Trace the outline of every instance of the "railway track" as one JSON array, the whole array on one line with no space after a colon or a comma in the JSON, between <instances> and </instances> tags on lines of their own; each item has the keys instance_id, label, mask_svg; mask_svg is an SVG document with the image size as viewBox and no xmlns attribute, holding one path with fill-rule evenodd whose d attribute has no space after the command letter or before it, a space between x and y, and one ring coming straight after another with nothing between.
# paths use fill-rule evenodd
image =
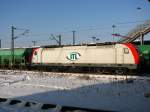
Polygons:
<instances>
[{"instance_id":1,"label":"railway track","mask_svg":"<svg viewBox=\"0 0 150 112\"><path fill-rule=\"evenodd\" d=\"M31 80L29 79L48 77L53 78L70 77L83 80L97 80L101 79L108 80L114 82L118 81L119 82L125 82L129 83L134 81L135 80L150 80L150 73L142 73L138 75L126 75L128 74L123 75L119 75L115 74L116 75L106 74L95 74L85 73L87 74L81 73L69 73L53 72L45 72L37 71L17 70L0 70L0 73L4 75L0 75L0 79L1 78L8 81L4 82L0 80L0 85L8 85L20 82L20 81ZM68 90L71 88L65 87L67 88L59 86L61 87L56 86L56 87L48 85L38 84L24 84L24 86L29 86L40 87L49 88L53 88L61 90ZM19 76L16 81L12 79L17 77L15 76ZM22 74L22 78L21 76ZM9 81L7 80L11 80Z\"/></svg>"},{"instance_id":2,"label":"railway track","mask_svg":"<svg viewBox=\"0 0 150 112\"><path fill-rule=\"evenodd\" d=\"M10 112L16 110L24 110L23 112L61 112L110 112L108 111L103 111L99 109L110 110L117 110L114 106L114 108L103 108L103 106L100 109L99 105L104 105L106 104L104 103L101 104L101 101L108 101L105 98L111 99L111 102L118 101L122 102L123 98L130 100L132 97L139 98L139 96L149 101L150 96L149 89L149 85L150 77L144 76L119 75L99 74L101 75L93 74L87 74L75 73L66 73L46 72L18 70L0 70L0 87L2 88L0 96L0 110L8 110L5 112ZM66 103L67 99L69 102L68 104L61 103L61 105L57 105L60 104L53 101L61 100L63 98ZM86 102L81 102L77 98L79 97L85 101L89 101L90 105L86 104ZM70 101L74 102L74 101L78 100L76 104L70 104ZM76 98L73 101L71 101L69 96ZM93 95L97 97L93 100ZM106 103L114 104L109 101ZM122 104L128 107L130 105ZM145 103L142 104L147 108ZM30 79L26 79L28 75ZM128 97L130 98L125 98L125 96ZM97 106L94 107L95 103ZM49 97L52 95L54 97ZM89 98L91 95L91 99ZM135 100L131 100L130 102ZM54 96L53 91L55 94Z\"/></svg>"},{"instance_id":3,"label":"railway track","mask_svg":"<svg viewBox=\"0 0 150 112\"><path fill-rule=\"evenodd\" d=\"M137 75L130 75L126 74L122 75L115 74L111 75L113 74L106 74L90 73L70 73L66 72L68 73L64 72L51 72L35 71L19 70L1 70L0 68L0 72L5 75L15 75L13 74L17 75L24 74L32 76L42 77L46 76L55 77L74 77L86 80L94 79L99 78L106 78L112 80L120 80L118 81L122 80L135 79L145 80L143 79L150 79L150 73L148 72L144 73L140 73Z\"/></svg>"},{"instance_id":4,"label":"railway track","mask_svg":"<svg viewBox=\"0 0 150 112\"><path fill-rule=\"evenodd\" d=\"M20 72L25 73L39 73L44 74L42 73L47 74L52 74L50 73L60 74L67 74L65 75L69 74L68 75L76 74L76 75L80 74L84 74L89 75L89 74L96 75L120 75L120 74L105 72L106 73L96 72L98 73L94 72L89 72L85 71L84 73L84 71L80 72L70 71L62 71L64 72L60 71L53 71L39 70L34 70L20 69L0 69L0 72L7 73L12 73L10 72L16 73L14 72L18 73L22 73ZM150 75L150 71L149 70L146 70L139 72L135 74L129 74L125 73L121 75L123 76L124 75L129 75L142 76L146 75L146 77L149 73Z\"/></svg>"},{"instance_id":5,"label":"railway track","mask_svg":"<svg viewBox=\"0 0 150 112\"><path fill-rule=\"evenodd\" d=\"M3 112L10 110L10 112L14 110L18 110L18 109L22 110L20 108L26 112L28 109L28 111L30 110L31 111L32 109L32 112L114 112L112 111L97 110L93 109L83 108L78 107L64 106L53 104L45 104L37 102L26 101L22 100L15 99L5 98L0 98L0 109L2 109L5 111Z\"/></svg>"}]
</instances>

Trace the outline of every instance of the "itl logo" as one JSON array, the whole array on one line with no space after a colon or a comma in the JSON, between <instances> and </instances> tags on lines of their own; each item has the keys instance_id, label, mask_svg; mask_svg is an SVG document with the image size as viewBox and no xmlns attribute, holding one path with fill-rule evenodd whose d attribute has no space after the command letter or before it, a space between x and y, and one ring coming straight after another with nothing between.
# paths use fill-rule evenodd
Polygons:
<instances>
[{"instance_id":1,"label":"itl logo","mask_svg":"<svg viewBox=\"0 0 150 112\"><path fill-rule=\"evenodd\" d=\"M75 52L71 52L71 53L67 55L67 59L72 60L70 61L74 61L80 58L81 55L79 53Z\"/></svg>"}]
</instances>

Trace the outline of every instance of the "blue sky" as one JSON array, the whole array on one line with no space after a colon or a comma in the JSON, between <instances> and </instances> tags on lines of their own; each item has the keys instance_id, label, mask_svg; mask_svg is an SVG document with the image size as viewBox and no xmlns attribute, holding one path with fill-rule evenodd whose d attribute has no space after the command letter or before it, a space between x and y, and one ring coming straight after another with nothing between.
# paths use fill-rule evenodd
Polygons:
<instances>
[{"instance_id":1,"label":"blue sky","mask_svg":"<svg viewBox=\"0 0 150 112\"><path fill-rule=\"evenodd\" d=\"M150 3L146 0L0 0L0 37L2 40L2 47L10 47L11 33L11 26L13 25L17 28L23 28L31 30L26 36L22 36L15 40L15 46L33 46L32 41L35 40L37 41L37 45L42 45L53 44L57 43L53 40L49 40L50 34L57 35L62 34L62 42L65 44L72 44L72 31L75 30L76 32L76 43L92 42L91 36L95 36L100 39L100 42L107 41L112 41L112 35L111 37L112 29L112 25L114 24L116 25L115 32L124 35L134 27L137 25L143 23L139 21L144 21L150 18L150 13L149 15L150 7ZM15 36L17 36L25 31L22 30L15 30ZM137 7L141 7L141 10L137 10ZM119 24L123 22L125 24Z\"/></svg>"}]
</instances>

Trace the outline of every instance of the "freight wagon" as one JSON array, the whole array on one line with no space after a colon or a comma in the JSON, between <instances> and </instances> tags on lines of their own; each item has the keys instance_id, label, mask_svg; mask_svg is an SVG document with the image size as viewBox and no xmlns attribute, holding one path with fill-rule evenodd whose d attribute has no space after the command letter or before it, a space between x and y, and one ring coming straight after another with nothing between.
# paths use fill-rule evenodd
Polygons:
<instances>
[{"instance_id":1,"label":"freight wagon","mask_svg":"<svg viewBox=\"0 0 150 112\"><path fill-rule=\"evenodd\" d=\"M149 70L150 66L150 45L138 45L139 50L140 49L143 59L142 63L141 64L142 70Z\"/></svg>"},{"instance_id":2,"label":"freight wagon","mask_svg":"<svg viewBox=\"0 0 150 112\"><path fill-rule=\"evenodd\" d=\"M49 47L43 47L37 48L33 50L32 61L32 67L35 67L48 70L60 70L64 71L68 70L73 71L84 71L100 72L104 73L104 72L108 71L112 73L123 74L123 73L132 71L137 70L140 64L140 58L138 49L133 44L127 43L128 44L100 45L92 45L72 46L65 46L57 47L59 46Z\"/></svg>"},{"instance_id":3,"label":"freight wagon","mask_svg":"<svg viewBox=\"0 0 150 112\"><path fill-rule=\"evenodd\" d=\"M15 48L14 53L14 67L17 68L22 67L26 67L30 65L31 63L32 49L33 48ZM12 66L12 54L11 49L0 49L0 64L1 68L11 68Z\"/></svg>"}]
</instances>

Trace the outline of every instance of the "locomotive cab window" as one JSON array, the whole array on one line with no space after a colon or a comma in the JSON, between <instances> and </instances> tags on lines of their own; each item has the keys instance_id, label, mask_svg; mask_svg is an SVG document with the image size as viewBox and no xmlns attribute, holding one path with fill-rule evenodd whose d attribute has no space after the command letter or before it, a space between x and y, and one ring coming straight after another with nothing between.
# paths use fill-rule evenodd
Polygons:
<instances>
[{"instance_id":1,"label":"locomotive cab window","mask_svg":"<svg viewBox=\"0 0 150 112\"><path fill-rule=\"evenodd\" d=\"M129 54L129 49L128 48L124 48L124 54Z\"/></svg>"}]
</instances>

